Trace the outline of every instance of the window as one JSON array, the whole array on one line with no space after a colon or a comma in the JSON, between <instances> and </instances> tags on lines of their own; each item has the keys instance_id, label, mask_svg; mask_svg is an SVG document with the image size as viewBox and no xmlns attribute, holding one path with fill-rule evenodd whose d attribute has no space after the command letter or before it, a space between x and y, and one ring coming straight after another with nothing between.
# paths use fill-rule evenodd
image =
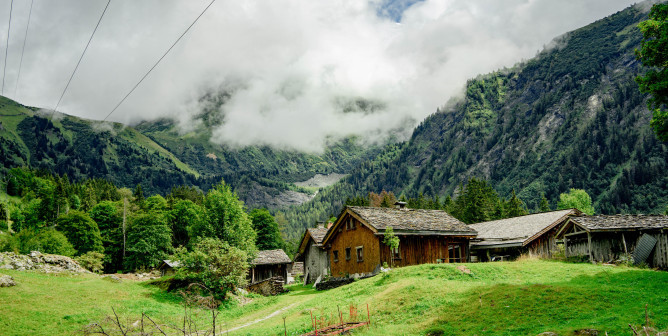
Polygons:
<instances>
[{"instance_id":1,"label":"window","mask_svg":"<svg viewBox=\"0 0 668 336\"><path fill-rule=\"evenodd\" d=\"M391 249L391 254L393 259L401 259L399 247Z\"/></svg>"},{"instance_id":2,"label":"window","mask_svg":"<svg viewBox=\"0 0 668 336\"><path fill-rule=\"evenodd\" d=\"M449 262L451 263L462 262L462 250L461 245L457 244L450 244L448 246Z\"/></svg>"},{"instance_id":3,"label":"window","mask_svg":"<svg viewBox=\"0 0 668 336\"><path fill-rule=\"evenodd\" d=\"M333 260L334 262L338 262L338 250L334 250L333 253Z\"/></svg>"},{"instance_id":4,"label":"window","mask_svg":"<svg viewBox=\"0 0 668 336\"><path fill-rule=\"evenodd\" d=\"M346 260L350 260L351 258L351 248L349 247L347 247L345 248Z\"/></svg>"},{"instance_id":5,"label":"window","mask_svg":"<svg viewBox=\"0 0 668 336\"><path fill-rule=\"evenodd\" d=\"M357 262L362 262L363 260L363 247L361 246L357 247L356 246L357 258Z\"/></svg>"},{"instance_id":6,"label":"window","mask_svg":"<svg viewBox=\"0 0 668 336\"><path fill-rule=\"evenodd\" d=\"M349 217L346 223L346 229L349 230L354 230L355 228L355 223L353 218L351 217Z\"/></svg>"}]
</instances>

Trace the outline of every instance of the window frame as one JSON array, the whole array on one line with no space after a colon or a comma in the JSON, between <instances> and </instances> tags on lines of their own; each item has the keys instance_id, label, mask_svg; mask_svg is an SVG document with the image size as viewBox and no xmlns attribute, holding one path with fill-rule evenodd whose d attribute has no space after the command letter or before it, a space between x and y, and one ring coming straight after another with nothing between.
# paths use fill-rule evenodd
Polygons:
<instances>
[{"instance_id":1,"label":"window frame","mask_svg":"<svg viewBox=\"0 0 668 336\"><path fill-rule=\"evenodd\" d=\"M345 250L345 256L347 261L351 259L351 247L346 247Z\"/></svg>"},{"instance_id":2,"label":"window frame","mask_svg":"<svg viewBox=\"0 0 668 336\"><path fill-rule=\"evenodd\" d=\"M338 256L338 250L333 250L333 260L334 262L338 262L339 261Z\"/></svg>"},{"instance_id":3,"label":"window frame","mask_svg":"<svg viewBox=\"0 0 668 336\"><path fill-rule=\"evenodd\" d=\"M363 246L357 246L356 248L356 252L357 262L362 262L364 261L364 257Z\"/></svg>"}]
</instances>

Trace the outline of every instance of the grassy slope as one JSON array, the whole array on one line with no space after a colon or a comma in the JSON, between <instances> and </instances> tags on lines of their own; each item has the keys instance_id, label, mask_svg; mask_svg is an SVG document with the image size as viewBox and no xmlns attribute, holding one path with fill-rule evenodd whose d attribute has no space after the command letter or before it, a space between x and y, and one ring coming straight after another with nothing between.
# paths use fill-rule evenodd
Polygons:
<instances>
[{"instance_id":1,"label":"grassy slope","mask_svg":"<svg viewBox=\"0 0 668 336\"><path fill-rule=\"evenodd\" d=\"M350 304L360 305L360 315L366 315L365 304L370 304L373 327L369 330L361 330L360 335L422 335L426 334L491 335L537 334L548 330L567 335L578 329L593 328L614 335L629 334L628 323L639 325L644 324L644 304L649 304L650 320L660 329L668 329L668 272L544 261L521 261L523 262L467 264L473 275L464 274L451 265L424 265L404 268L325 292L318 292L296 285L291 293L276 297L258 298L246 306L223 309L219 323L232 327L262 318L281 308L291 307L264 321L235 331L229 335L283 335L282 320L284 316L290 334L296 335L309 329L311 308L316 316L335 316L338 304L346 314ZM181 310L178 298L139 283L111 283L92 276L60 276L0 270L15 277L20 286L0 289L0 330L10 330L2 334L15 335L63 334L78 329L89 321L99 320L114 307L125 317L137 317L142 310L163 321L177 318Z\"/></svg>"}]
</instances>

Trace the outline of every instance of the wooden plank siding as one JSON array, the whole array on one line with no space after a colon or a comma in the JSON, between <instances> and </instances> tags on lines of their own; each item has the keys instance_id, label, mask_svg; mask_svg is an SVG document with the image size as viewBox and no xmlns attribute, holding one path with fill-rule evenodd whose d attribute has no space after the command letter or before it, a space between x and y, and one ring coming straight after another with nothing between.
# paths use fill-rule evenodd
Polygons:
<instances>
[{"instance_id":1,"label":"wooden plank siding","mask_svg":"<svg viewBox=\"0 0 668 336\"><path fill-rule=\"evenodd\" d=\"M591 232L591 251L593 261L600 262L609 262L618 260L625 254L625 250L630 254L633 252L642 234L646 233L657 239L656 246L647 261L650 266L664 269L668 269L668 233L664 230L653 230L649 231L633 231L611 232ZM566 236L567 240L566 249L566 257L581 256L589 256L589 249L587 235L585 234L570 236ZM626 250L623 243L626 242Z\"/></svg>"},{"instance_id":2,"label":"wooden plank siding","mask_svg":"<svg viewBox=\"0 0 668 336\"><path fill-rule=\"evenodd\" d=\"M530 256L535 256L541 258L551 258L558 249L556 235L557 231L562 227L558 225L553 228L539 237L530 242L526 247L528 252Z\"/></svg>"},{"instance_id":3,"label":"wooden plank siding","mask_svg":"<svg viewBox=\"0 0 668 336\"><path fill-rule=\"evenodd\" d=\"M337 229L339 231L328 249L328 254L330 261L331 274L335 277L341 277L354 274L370 273L380 266L380 261L379 240L370 229L363 225L356 219L354 219L354 228L350 229L343 225ZM363 247L363 259L361 262L357 260L356 247ZM346 260L346 248L351 248L350 259ZM334 251L338 251L338 261L334 261Z\"/></svg>"},{"instance_id":4,"label":"wooden plank siding","mask_svg":"<svg viewBox=\"0 0 668 336\"><path fill-rule=\"evenodd\" d=\"M458 237L428 236L398 236L400 240L399 249L399 254L400 258L394 259L392 264L390 249L387 245L381 243L381 264L386 262L388 265L392 265L400 267L403 266L417 265L427 263L437 263L441 262L445 263L449 263L449 258L448 245L459 245L461 248L461 255L462 261L466 261L469 247L468 238ZM382 241L383 237L379 235L378 239Z\"/></svg>"}]
</instances>

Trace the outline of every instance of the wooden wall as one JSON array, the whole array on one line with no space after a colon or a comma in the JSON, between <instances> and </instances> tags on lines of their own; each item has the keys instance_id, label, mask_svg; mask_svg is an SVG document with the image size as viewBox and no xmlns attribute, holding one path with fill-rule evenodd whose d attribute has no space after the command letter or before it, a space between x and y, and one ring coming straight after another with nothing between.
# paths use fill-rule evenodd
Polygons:
<instances>
[{"instance_id":1,"label":"wooden wall","mask_svg":"<svg viewBox=\"0 0 668 336\"><path fill-rule=\"evenodd\" d=\"M633 252L638 241L644 232L632 231L627 231L623 232L612 232L608 233L600 232L595 232L591 234L591 247L593 260L597 262L607 262L619 260L625 253L624 240L626 243L626 251L630 254ZM655 230L646 232L658 240L652 253L646 262L651 266L666 269L668 268L668 231L664 230ZM587 235L588 234L584 233L579 235L568 237L566 252L566 257L577 256L589 256L589 249Z\"/></svg>"},{"instance_id":2,"label":"wooden wall","mask_svg":"<svg viewBox=\"0 0 668 336\"><path fill-rule=\"evenodd\" d=\"M341 277L354 274L371 273L380 266L379 240L370 229L366 227L356 220L354 220L354 229L348 229L344 221L337 231L331 242L331 247L328 247L328 253L331 275L335 277ZM363 262L357 262L356 247L363 246ZM345 250L346 247L351 248L351 258L346 261ZM338 261L334 262L334 251L338 251ZM343 219L347 222L347 217ZM346 214L346 217L350 216Z\"/></svg>"},{"instance_id":3,"label":"wooden wall","mask_svg":"<svg viewBox=\"0 0 668 336\"><path fill-rule=\"evenodd\" d=\"M250 283L255 283L277 276L283 277L284 281L287 281L287 264L269 264L267 265L258 265L252 268L251 269L248 275L248 279Z\"/></svg>"},{"instance_id":4,"label":"wooden wall","mask_svg":"<svg viewBox=\"0 0 668 336\"><path fill-rule=\"evenodd\" d=\"M558 249L556 241L556 231L562 227L559 225L532 241L529 245L526 246L530 255L532 256L536 256L540 258L551 258Z\"/></svg>"},{"instance_id":5,"label":"wooden wall","mask_svg":"<svg viewBox=\"0 0 668 336\"><path fill-rule=\"evenodd\" d=\"M426 236L398 236L400 240L400 259L393 259L393 265L398 267L428 263L437 263L441 262L445 263L449 263L448 245L457 244L461 245L461 254L462 260L466 261L468 256L469 242L468 238L462 237ZM390 248L386 245L381 243L381 264L387 262L388 265L392 265L391 260ZM382 235L378 238L382 240Z\"/></svg>"}]
</instances>

